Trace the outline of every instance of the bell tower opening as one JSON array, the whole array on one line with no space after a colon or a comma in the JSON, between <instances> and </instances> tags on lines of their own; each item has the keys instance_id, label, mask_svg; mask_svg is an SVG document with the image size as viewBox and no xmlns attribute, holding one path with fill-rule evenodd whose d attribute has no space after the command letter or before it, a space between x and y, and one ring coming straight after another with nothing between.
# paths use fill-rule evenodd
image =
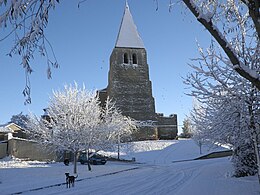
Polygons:
<instances>
[{"instance_id":1,"label":"bell tower opening","mask_svg":"<svg viewBox=\"0 0 260 195\"><path fill-rule=\"evenodd\" d=\"M128 54L126 53L124 53L123 60L124 64L128 64L129 63Z\"/></svg>"},{"instance_id":2,"label":"bell tower opening","mask_svg":"<svg viewBox=\"0 0 260 195\"><path fill-rule=\"evenodd\" d=\"M137 57L135 53L132 55L132 58L133 64L137 64Z\"/></svg>"}]
</instances>

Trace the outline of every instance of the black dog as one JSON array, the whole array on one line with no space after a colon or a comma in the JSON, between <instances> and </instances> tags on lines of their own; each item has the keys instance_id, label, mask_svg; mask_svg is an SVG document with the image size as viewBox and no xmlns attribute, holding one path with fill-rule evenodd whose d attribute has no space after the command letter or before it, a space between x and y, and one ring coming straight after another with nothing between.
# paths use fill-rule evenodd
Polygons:
<instances>
[{"instance_id":1,"label":"black dog","mask_svg":"<svg viewBox=\"0 0 260 195\"><path fill-rule=\"evenodd\" d=\"M66 177L66 184L67 188L70 188L70 186L74 187L75 179L79 176L77 175L78 176L69 175L69 173L65 173Z\"/></svg>"}]
</instances>

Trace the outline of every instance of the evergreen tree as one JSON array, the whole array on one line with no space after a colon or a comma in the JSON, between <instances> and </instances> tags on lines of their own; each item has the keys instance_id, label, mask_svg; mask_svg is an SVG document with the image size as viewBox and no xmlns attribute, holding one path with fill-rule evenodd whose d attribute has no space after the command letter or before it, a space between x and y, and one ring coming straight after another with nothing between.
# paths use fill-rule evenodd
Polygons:
<instances>
[{"instance_id":1,"label":"evergreen tree","mask_svg":"<svg viewBox=\"0 0 260 195\"><path fill-rule=\"evenodd\" d=\"M26 123L28 122L29 118L29 116L28 115L24 115L22 112L16 115L13 115L11 118L10 122L14 123L21 127L21 128L25 129L27 128Z\"/></svg>"}]
</instances>

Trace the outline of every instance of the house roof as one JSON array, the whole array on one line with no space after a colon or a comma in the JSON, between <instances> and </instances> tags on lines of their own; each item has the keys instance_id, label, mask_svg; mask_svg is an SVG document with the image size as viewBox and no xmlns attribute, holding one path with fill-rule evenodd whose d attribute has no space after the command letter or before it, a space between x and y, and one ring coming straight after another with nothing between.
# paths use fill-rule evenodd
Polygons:
<instances>
[{"instance_id":1,"label":"house roof","mask_svg":"<svg viewBox=\"0 0 260 195\"><path fill-rule=\"evenodd\" d=\"M138 33L137 28L133 20L127 1L126 2L125 8L124 12L120 27L116 43L115 47L135 48L144 48L144 45L142 40Z\"/></svg>"},{"instance_id":2,"label":"house roof","mask_svg":"<svg viewBox=\"0 0 260 195\"><path fill-rule=\"evenodd\" d=\"M0 127L0 133L13 133L14 131L8 128L4 127Z\"/></svg>"},{"instance_id":3,"label":"house roof","mask_svg":"<svg viewBox=\"0 0 260 195\"><path fill-rule=\"evenodd\" d=\"M12 133L16 131L17 130L21 130L22 128L18 125L14 123L10 122L12 123L8 123L6 124L0 125L0 132L3 133Z\"/></svg>"}]
</instances>

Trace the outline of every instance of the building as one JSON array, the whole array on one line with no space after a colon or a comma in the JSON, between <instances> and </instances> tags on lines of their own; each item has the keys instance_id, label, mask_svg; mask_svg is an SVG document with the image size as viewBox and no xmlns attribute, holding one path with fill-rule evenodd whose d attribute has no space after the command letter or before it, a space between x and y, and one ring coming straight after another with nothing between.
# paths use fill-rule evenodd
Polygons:
<instances>
[{"instance_id":1,"label":"building","mask_svg":"<svg viewBox=\"0 0 260 195\"><path fill-rule=\"evenodd\" d=\"M12 123L3 124L5 125L0 125L0 141L6 141L12 139L14 137L19 138L23 138L25 139L27 137L23 128L16 124L11 122Z\"/></svg>"},{"instance_id":2,"label":"building","mask_svg":"<svg viewBox=\"0 0 260 195\"><path fill-rule=\"evenodd\" d=\"M153 121L155 125L154 126L148 125L139 128L137 133L134 136L134 140L161 139L174 139L177 135L177 115L175 114L168 117L164 117L163 114L157 114L155 111L155 101L152 95L152 84L149 78L149 67L147 63L147 54L142 40L135 25L127 3L126 4L124 12L118 35L115 46L110 57L110 66L108 78L108 87L98 92L103 105L107 97L111 98L115 101L117 106L125 116L129 116L139 121Z\"/></svg>"}]
</instances>

